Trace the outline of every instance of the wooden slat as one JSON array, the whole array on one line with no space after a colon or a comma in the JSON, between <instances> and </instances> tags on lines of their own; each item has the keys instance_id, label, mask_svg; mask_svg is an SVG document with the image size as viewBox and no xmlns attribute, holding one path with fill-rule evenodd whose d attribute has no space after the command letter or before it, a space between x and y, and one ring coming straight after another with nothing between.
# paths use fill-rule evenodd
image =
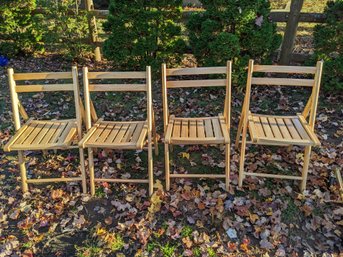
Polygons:
<instances>
[{"instance_id":1,"label":"wooden slat","mask_svg":"<svg viewBox=\"0 0 343 257\"><path fill-rule=\"evenodd\" d=\"M219 139L219 138L223 138L223 137L220 126L219 122L217 118L213 118L215 119L212 119L212 123L214 134L215 137Z\"/></svg>"},{"instance_id":2,"label":"wooden slat","mask_svg":"<svg viewBox=\"0 0 343 257\"><path fill-rule=\"evenodd\" d=\"M99 182L107 182L118 183L116 182L121 183L149 183L149 180L147 179L121 179L105 178L95 178L94 181Z\"/></svg>"},{"instance_id":3,"label":"wooden slat","mask_svg":"<svg viewBox=\"0 0 343 257\"><path fill-rule=\"evenodd\" d=\"M32 142L32 144L39 144L43 138L53 125L54 124L49 123L45 123L47 124L44 124L42 129L35 139Z\"/></svg>"},{"instance_id":4,"label":"wooden slat","mask_svg":"<svg viewBox=\"0 0 343 257\"><path fill-rule=\"evenodd\" d=\"M11 147L15 142L24 132L28 127L27 125L31 123L32 119L31 117L26 123L26 124L18 129L13 137L8 141L4 147L4 151L11 151Z\"/></svg>"},{"instance_id":5,"label":"wooden slat","mask_svg":"<svg viewBox=\"0 0 343 257\"><path fill-rule=\"evenodd\" d=\"M178 88L197 87L212 87L225 86L226 80L224 79L209 79L207 80L185 80L171 81L167 81L167 88Z\"/></svg>"},{"instance_id":6,"label":"wooden slat","mask_svg":"<svg viewBox=\"0 0 343 257\"><path fill-rule=\"evenodd\" d=\"M124 123L117 134L116 138L114 139L113 144L117 144L121 143L123 138L127 131L129 127L129 125L127 122L125 125Z\"/></svg>"},{"instance_id":7,"label":"wooden slat","mask_svg":"<svg viewBox=\"0 0 343 257\"><path fill-rule=\"evenodd\" d=\"M131 142L136 143L138 140L143 128L144 124L143 121L142 123L138 123L134 132L132 138Z\"/></svg>"},{"instance_id":8,"label":"wooden slat","mask_svg":"<svg viewBox=\"0 0 343 257\"><path fill-rule=\"evenodd\" d=\"M212 74L219 74L226 73L226 68L225 66L223 67L209 67L191 68L181 68L167 69L166 71L166 75L168 76L172 76L191 75Z\"/></svg>"},{"instance_id":9,"label":"wooden slat","mask_svg":"<svg viewBox=\"0 0 343 257\"><path fill-rule=\"evenodd\" d=\"M111 132L105 141L105 143L109 143L112 144L112 143L116 137L121 128L122 124L113 124L110 126L113 126L113 130L112 128Z\"/></svg>"},{"instance_id":10,"label":"wooden slat","mask_svg":"<svg viewBox=\"0 0 343 257\"><path fill-rule=\"evenodd\" d=\"M44 72L40 73L15 73L13 76L15 81L16 80L48 80L67 79L72 79L72 73L70 72L50 72L45 73Z\"/></svg>"},{"instance_id":11,"label":"wooden slat","mask_svg":"<svg viewBox=\"0 0 343 257\"><path fill-rule=\"evenodd\" d=\"M187 137L189 138L184 138L178 137L180 138L172 138L171 141L172 144L188 145L201 144L225 144L225 142L224 138L220 138L218 139L214 137L198 138L200 137L193 138Z\"/></svg>"},{"instance_id":12,"label":"wooden slat","mask_svg":"<svg viewBox=\"0 0 343 257\"><path fill-rule=\"evenodd\" d=\"M206 137L214 137L213 129L212 127L211 120L207 120L203 121L205 122L205 131Z\"/></svg>"},{"instance_id":13,"label":"wooden slat","mask_svg":"<svg viewBox=\"0 0 343 257\"><path fill-rule=\"evenodd\" d=\"M123 138L122 142L130 142L132 137L133 133L134 132L137 125L137 123L131 123L130 125L129 123L129 128L128 128L124 137Z\"/></svg>"},{"instance_id":14,"label":"wooden slat","mask_svg":"<svg viewBox=\"0 0 343 257\"><path fill-rule=\"evenodd\" d=\"M271 145L299 145L308 146L312 146L314 145L313 141L309 140L300 139L298 140L293 139L273 138L272 139L268 138L262 138L258 140L260 144Z\"/></svg>"},{"instance_id":15,"label":"wooden slat","mask_svg":"<svg viewBox=\"0 0 343 257\"><path fill-rule=\"evenodd\" d=\"M270 125L271 131L272 129L273 134L276 139L282 139L283 137L281 132L275 119L275 118L272 117L268 117L268 121ZM262 117L261 118L262 120Z\"/></svg>"},{"instance_id":16,"label":"wooden slat","mask_svg":"<svg viewBox=\"0 0 343 257\"><path fill-rule=\"evenodd\" d=\"M37 136L41 131L45 125L46 124L36 124L36 127L35 128L29 135L25 140L23 143L24 144L31 144L32 142Z\"/></svg>"},{"instance_id":17,"label":"wooden slat","mask_svg":"<svg viewBox=\"0 0 343 257\"><path fill-rule=\"evenodd\" d=\"M257 134L258 132L257 136L260 137L266 137L266 136L263 129L261 122L258 116L252 116L252 120L254 121L254 126L256 129Z\"/></svg>"},{"instance_id":18,"label":"wooden slat","mask_svg":"<svg viewBox=\"0 0 343 257\"><path fill-rule=\"evenodd\" d=\"M146 72L144 71L142 72L88 72L88 79L145 79L146 77Z\"/></svg>"},{"instance_id":19,"label":"wooden slat","mask_svg":"<svg viewBox=\"0 0 343 257\"><path fill-rule=\"evenodd\" d=\"M100 136L98 137L97 142L105 142L111 132L113 128L114 127L110 124L106 124L106 127Z\"/></svg>"},{"instance_id":20,"label":"wooden slat","mask_svg":"<svg viewBox=\"0 0 343 257\"><path fill-rule=\"evenodd\" d=\"M321 144L318 138L315 133L311 129L305 118L300 114L298 114L298 117L304 128L309 136L312 140L313 141L317 144L315 145L319 145Z\"/></svg>"},{"instance_id":21,"label":"wooden slat","mask_svg":"<svg viewBox=\"0 0 343 257\"><path fill-rule=\"evenodd\" d=\"M264 134L265 132L265 137L268 138L274 138L274 134L267 118L265 117L256 117L259 118L263 128ZM275 136L276 138L276 135Z\"/></svg>"},{"instance_id":22,"label":"wooden slat","mask_svg":"<svg viewBox=\"0 0 343 257\"><path fill-rule=\"evenodd\" d=\"M20 85L15 87L15 89L17 93L32 92L41 92L60 91L73 91L73 84L47 84L43 85Z\"/></svg>"},{"instance_id":23,"label":"wooden slat","mask_svg":"<svg viewBox=\"0 0 343 257\"><path fill-rule=\"evenodd\" d=\"M316 67L312 67L296 66L291 66L273 65L254 65L254 69L253 67L254 72L261 72L280 73L285 73L304 74L315 74L316 70Z\"/></svg>"},{"instance_id":24,"label":"wooden slat","mask_svg":"<svg viewBox=\"0 0 343 257\"><path fill-rule=\"evenodd\" d=\"M181 120L178 120L178 119L174 121L172 136L173 138L178 137L182 136L181 135Z\"/></svg>"},{"instance_id":25,"label":"wooden slat","mask_svg":"<svg viewBox=\"0 0 343 257\"><path fill-rule=\"evenodd\" d=\"M106 124L102 124L102 122L97 128L93 134L92 135L87 142L87 144L90 143L95 143L102 133L105 129L107 125Z\"/></svg>"},{"instance_id":26,"label":"wooden slat","mask_svg":"<svg viewBox=\"0 0 343 257\"><path fill-rule=\"evenodd\" d=\"M257 85L262 85L289 86L299 86L312 87L314 84L314 80L312 79L300 79L280 78L259 78L253 77L252 80L252 84Z\"/></svg>"},{"instance_id":27,"label":"wooden slat","mask_svg":"<svg viewBox=\"0 0 343 257\"><path fill-rule=\"evenodd\" d=\"M293 119L292 120L292 121L296 129L301 137L301 138L305 140L310 139L306 131L303 127L303 126L299 120L300 119L295 118Z\"/></svg>"},{"instance_id":28,"label":"wooden slat","mask_svg":"<svg viewBox=\"0 0 343 257\"><path fill-rule=\"evenodd\" d=\"M202 120L197 120L197 137L201 139L201 138L205 138L205 134L204 121Z\"/></svg>"},{"instance_id":29,"label":"wooden slat","mask_svg":"<svg viewBox=\"0 0 343 257\"><path fill-rule=\"evenodd\" d=\"M51 138L49 142L49 144L53 144L57 143L59 138L66 127L67 127L68 123L62 122L61 122L59 127L57 128L55 133L54 134Z\"/></svg>"},{"instance_id":30,"label":"wooden slat","mask_svg":"<svg viewBox=\"0 0 343 257\"><path fill-rule=\"evenodd\" d=\"M30 136L30 135L37 125L36 123L31 123L27 125L27 129L22 133L21 134L15 142L14 144L19 145L19 144L23 144L23 143L26 139L26 138Z\"/></svg>"},{"instance_id":31,"label":"wooden slat","mask_svg":"<svg viewBox=\"0 0 343 257\"><path fill-rule=\"evenodd\" d=\"M83 179L80 177L77 177L73 178L51 178L31 179L27 179L26 183L37 183L35 184L42 183L47 183L56 182L54 183L63 182L67 182L80 181Z\"/></svg>"},{"instance_id":32,"label":"wooden slat","mask_svg":"<svg viewBox=\"0 0 343 257\"><path fill-rule=\"evenodd\" d=\"M39 144L45 145L49 144L50 140L52 137L56 132L56 131L60 125L60 123L58 122L54 123L53 123L49 130L47 132L41 140Z\"/></svg>"},{"instance_id":33,"label":"wooden slat","mask_svg":"<svg viewBox=\"0 0 343 257\"><path fill-rule=\"evenodd\" d=\"M193 138L197 137L197 121L193 119L189 121L189 137L193 137Z\"/></svg>"},{"instance_id":34,"label":"wooden slat","mask_svg":"<svg viewBox=\"0 0 343 257\"><path fill-rule=\"evenodd\" d=\"M229 130L229 126L228 125L225 121L225 120L224 116L219 116L221 129L221 132L224 138L226 144L230 143L230 135L228 131Z\"/></svg>"},{"instance_id":35,"label":"wooden slat","mask_svg":"<svg viewBox=\"0 0 343 257\"><path fill-rule=\"evenodd\" d=\"M291 118L285 118L283 119L291 136L291 138L297 140L301 139L301 137L296 129L293 124Z\"/></svg>"},{"instance_id":36,"label":"wooden slat","mask_svg":"<svg viewBox=\"0 0 343 257\"><path fill-rule=\"evenodd\" d=\"M188 130L189 122L188 120L182 120L181 135L182 138L186 138L190 137L188 136L189 134Z\"/></svg>"},{"instance_id":37,"label":"wooden slat","mask_svg":"<svg viewBox=\"0 0 343 257\"><path fill-rule=\"evenodd\" d=\"M244 172L245 175L252 176L263 177L274 178L285 179L298 180L302 180L302 177L298 176L283 175L273 174L257 173L248 172Z\"/></svg>"},{"instance_id":38,"label":"wooden slat","mask_svg":"<svg viewBox=\"0 0 343 257\"><path fill-rule=\"evenodd\" d=\"M284 119L278 118L275 119L280 130L282 134L283 138L288 139L292 139L292 137L289 132L287 127L283 120Z\"/></svg>"},{"instance_id":39,"label":"wooden slat","mask_svg":"<svg viewBox=\"0 0 343 257\"><path fill-rule=\"evenodd\" d=\"M73 131L72 130L73 127L76 128L76 124L77 123L69 122L60 136L58 142L60 144L62 144L67 141L67 138L71 138L70 137Z\"/></svg>"},{"instance_id":40,"label":"wooden slat","mask_svg":"<svg viewBox=\"0 0 343 257\"><path fill-rule=\"evenodd\" d=\"M142 149L144 144L145 140L148 130L148 124L146 123L144 123L144 125L142 129L141 130L139 137L136 141L136 146L138 149Z\"/></svg>"},{"instance_id":41,"label":"wooden slat","mask_svg":"<svg viewBox=\"0 0 343 257\"><path fill-rule=\"evenodd\" d=\"M170 174L170 177L175 178L214 178L212 179L219 178L225 178L225 174Z\"/></svg>"},{"instance_id":42,"label":"wooden slat","mask_svg":"<svg viewBox=\"0 0 343 257\"><path fill-rule=\"evenodd\" d=\"M118 92L124 92L128 91L135 92L145 92L147 89L146 84L90 84L89 87L89 91L94 92L109 92L113 91Z\"/></svg>"}]
</instances>

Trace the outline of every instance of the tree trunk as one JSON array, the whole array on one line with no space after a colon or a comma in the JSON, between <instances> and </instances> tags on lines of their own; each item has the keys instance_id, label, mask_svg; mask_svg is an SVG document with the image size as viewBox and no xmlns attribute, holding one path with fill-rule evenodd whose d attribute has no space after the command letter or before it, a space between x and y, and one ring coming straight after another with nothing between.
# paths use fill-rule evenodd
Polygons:
<instances>
[{"instance_id":1,"label":"tree trunk","mask_svg":"<svg viewBox=\"0 0 343 257\"><path fill-rule=\"evenodd\" d=\"M295 40L300 15L304 0L292 0L288 19L281 50L280 63L280 64L284 65L288 65L290 63L291 57L292 52Z\"/></svg>"}]
</instances>

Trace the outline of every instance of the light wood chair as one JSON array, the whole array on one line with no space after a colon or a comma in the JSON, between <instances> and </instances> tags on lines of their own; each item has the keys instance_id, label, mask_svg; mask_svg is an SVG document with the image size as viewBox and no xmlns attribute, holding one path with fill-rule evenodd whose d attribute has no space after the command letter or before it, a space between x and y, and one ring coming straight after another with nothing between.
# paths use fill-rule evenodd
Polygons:
<instances>
[{"instance_id":1,"label":"light wood chair","mask_svg":"<svg viewBox=\"0 0 343 257\"><path fill-rule=\"evenodd\" d=\"M170 178L224 178L227 191L229 188L230 174L230 137L229 133L230 129L231 95L231 74L232 64L229 60L226 67L181 68L167 69L165 64L162 64L162 82L163 104L163 109L165 156L166 190L170 190ZM226 89L224 108L224 115L220 114L213 117L200 117L196 118L176 117L169 114L168 97L167 89L187 88L192 87L198 88L203 87L225 87ZM225 145L225 174L171 174L169 166L169 145L216 145ZM196 76L207 75L212 75L215 74L222 74L226 75L225 79L208 79L186 80L180 77L186 75ZM169 77L177 77L182 80L167 80Z\"/></svg>"},{"instance_id":2,"label":"light wood chair","mask_svg":"<svg viewBox=\"0 0 343 257\"><path fill-rule=\"evenodd\" d=\"M4 147L4 151L18 151L20 173L21 175L22 191L27 192L29 183L69 182L74 181L82 181L83 194L87 192L83 149L79 148L81 172L81 177L65 178L67 177L55 178L28 179L25 164L24 150L28 150L32 151L37 150L42 150L61 149L65 150L67 149L78 148L77 142L82 138L82 123L81 118L79 89L77 67L72 67L72 72L17 73L14 73L13 69L8 69L8 77L11 95L13 116L16 133ZM58 120L36 120L28 117L18 98L18 93L41 92L52 92L62 91L72 91L74 95L76 115L76 119ZM17 85L17 81L38 81L41 80L68 80L73 82L61 84L45 84L23 85ZM21 125L20 113L24 120L26 120L25 124Z\"/></svg>"},{"instance_id":3,"label":"light wood chair","mask_svg":"<svg viewBox=\"0 0 343 257\"><path fill-rule=\"evenodd\" d=\"M152 102L151 77L151 69L147 66L146 71L136 72L88 72L88 68L84 66L83 71L84 92L85 102L86 123L87 133L79 143L80 147L88 148L90 182L91 194L95 195L95 182L110 182L133 183L149 183L149 194L153 194L153 167L152 144L154 142L155 154L158 155L158 148ZM135 150L144 149L147 140L148 160L148 179L95 178L94 170L93 149L98 148L129 150ZM97 118L97 114L90 98L90 92L100 92L98 91L107 92L147 92L147 119L143 121L106 121ZM90 83L90 81L99 80L115 80L113 79L128 80L145 80L145 83L135 84L100 84ZM96 122L92 124L92 120L96 120Z\"/></svg>"},{"instance_id":4,"label":"light wood chair","mask_svg":"<svg viewBox=\"0 0 343 257\"><path fill-rule=\"evenodd\" d=\"M270 65L254 65L254 61L250 59L249 63L246 92L237 134L235 146L238 148L240 138L242 136L239 175L239 187L241 187L245 176L255 176L284 179L300 180L302 182L300 187L301 191L305 190L311 151L312 146L319 146L320 142L314 132L314 128L318 101L323 62L319 61L315 67L284 66ZM305 146L304 162L301 176L271 174L247 172L244 171L246 143L261 145L288 146L292 145ZM263 115L250 112L251 85L264 86L289 86L308 87L312 88L312 93L302 113L291 116L271 115ZM282 73L306 75L313 75L314 79L302 78L253 77L254 73ZM247 133L250 137L250 141L247 142Z\"/></svg>"}]
</instances>

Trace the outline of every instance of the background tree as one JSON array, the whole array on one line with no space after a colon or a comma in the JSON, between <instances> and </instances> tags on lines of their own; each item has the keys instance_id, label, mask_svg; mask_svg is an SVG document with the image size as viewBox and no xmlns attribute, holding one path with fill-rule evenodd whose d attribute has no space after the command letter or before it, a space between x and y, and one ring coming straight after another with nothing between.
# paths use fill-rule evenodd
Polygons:
<instances>
[{"instance_id":1,"label":"background tree","mask_svg":"<svg viewBox=\"0 0 343 257\"><path fill-rule=\"evenodd\" d=\"M263 62L270 62L272 53L278 48L281 42L281 36L276 33L276 24L272 23L269 19L270 8L269 1L261 0L244 0L240 1L234 0L200 0L206 11L193 14L188 22L189 38L190 45L199 65L209 66L216 65L225 65L226 61L231 59L235 61L236 70L234 73L234 79L236 83L243 84L244 78L246 71L242 68L247 65L249 58L253 58Z\"/></svg>"},{"instance_id":2,"label":"background tree","mask_svg":"<svg viewBox=\"0 0 343 257\"><path fill-rule=\"evenodd\" d=\"M104 55L116 65L123 69L141 69L148 65L158 69L162 61L171 65L180 62L185 46L184 40L181 37L181 26L177 23L181 20L182 0L156 0L152 1L138 0L111 0L108 19L104 26L105 31L110 32L109 38L104 43L103 49Z\"/></svg>"},{"instance_id":3,"label":"background tree","mask_svg":"<svg viewBox=\"0 0 343 257\"><path fill-rule=\"evenodd\" d=\"M327 17L326 23L321 24L316 26L314 32L315 60L320 59L324 60L323 78L322 83L323 87L328 90L343 90L343 0L336 0L335 2L333 1L328 2L328 4L324 12Z\"/></svg>"}]
</instances>

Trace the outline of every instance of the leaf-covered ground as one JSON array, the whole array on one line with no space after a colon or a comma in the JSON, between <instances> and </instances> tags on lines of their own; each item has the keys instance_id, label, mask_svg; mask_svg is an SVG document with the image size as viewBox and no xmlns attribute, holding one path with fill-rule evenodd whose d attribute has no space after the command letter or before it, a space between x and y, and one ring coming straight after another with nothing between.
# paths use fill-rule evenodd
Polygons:
<instances>
[{"instance_id":1,"label":"leaf-covered ground","mask_svg":"<svg viewBox=\"0 0 343 257\"><path fill-rule=\"evenodd\" d=\"M339 195L337 182L334 175L336 169L340 170L343 163L343 119L343 94L326 94L322 91L316 125L316 131L323 145L314 149L311 160L307 190L304 195L299 193L298 181L246 178L242 190L236 189L239 153L232 145L231 164L231 192L225 192L223 180L173 180L170 192L163 191L164 177L163 146L160 139L160 155L153 160L156 185L155 194L149 199L146 186L102 183L98 185L95 198L80 194L80 186L76 183L32 186L30 192L23 195L20 189L20 182L16 154L0 152L0 256L183 256L340 256L343 251L342 239L343 209ZM303 149L298 147L293 149L249 146L245 169L252 171L292 174L300 174L303 158ZM211 147L174 147L172 155L172 171L181 173L190 172L205 173L209 171L223 173L224 156L222 149ZM117 177L144 177L146 173L146 153L130 151L103 151L99 148L96 158L96 176ZM222 112L223 90L175 90L170 100L171 109L175 115L212 115ZM40 152L26 152L29 177L74 176L78 174L78 151L53 151L44 155ZM261 112L267 111L293 113L301 110L309 93L292 89L283 90L268 87L267 91L254 90L252 98L254 110ZM143 95L122 94L101 94L94 98L99 111L108 119L130 119L144 116L145 100ZM48 118L69 116L73 114L73 97L65 95L32 94L21 99L30 115ZM10 100L5 68L0 69L0 142L3 146L14 132L11 117ZM70 69L70 64L53 57L11 60L10 65L17 71L36 71L43 70L58 71ZM232 103L233 107L231 136L234 140L244 92L234 89ZM163 140L160 82L155 82L154 87L154 105L158 122L158 132ZM87 63L91 70L107 70L106 64L97 65Z\"/></svg>"}]
</instances>

